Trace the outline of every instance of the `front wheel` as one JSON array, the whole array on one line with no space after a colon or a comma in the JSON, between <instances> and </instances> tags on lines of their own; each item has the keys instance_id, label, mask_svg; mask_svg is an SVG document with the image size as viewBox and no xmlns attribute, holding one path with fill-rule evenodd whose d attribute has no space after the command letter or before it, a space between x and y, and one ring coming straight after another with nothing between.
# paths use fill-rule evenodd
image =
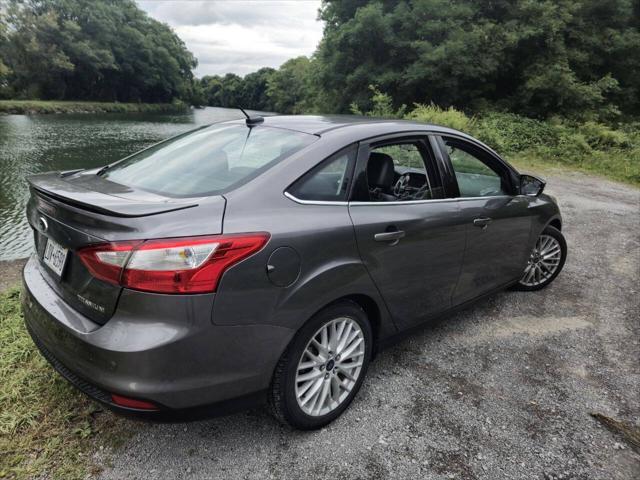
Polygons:
<instances>
[{"instance_id":1,"label":"front wheel","mask_svg":"<svg viewBox=\"0 0 640 480\"><path fill-rule=\"evenodd\" d=\"M527 291L532 291L539 290L546 287L555 279L562 269L566 260L567 252L567 246L566 241L562 233L557 229L551 226L547 226L539 236L529 258L522 277L514 288L518 290Z\"/></svg>"},{"instance_id":2,"label":"front wheel","mask_svg":"<svg viewBox=\"0 0 640 480\"><path fill-rule=\"evenodd\" d=\"M277 419L295 428L308 430L320 428L337 418L349 405L357 393L364 379L371 355L372 345L372 330L365 313L355 302L343 301L330 306L317 313L299 332L277 365L270 391L270 404L272 412Z\"/></svg>"}]
</instances>

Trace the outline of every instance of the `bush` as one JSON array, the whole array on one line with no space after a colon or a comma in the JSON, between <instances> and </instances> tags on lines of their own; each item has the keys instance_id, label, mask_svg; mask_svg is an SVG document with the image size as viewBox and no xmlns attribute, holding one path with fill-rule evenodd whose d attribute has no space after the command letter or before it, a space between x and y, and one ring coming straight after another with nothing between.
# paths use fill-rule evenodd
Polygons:
<instances>
[{"instance_id":1,"label":"bush","mask_svg":"<svg viewBox=\"0 0 640 480\"><path fill-rule=\"evenodd\" d=\"M578 126L578 131L584 136L586 141L591 147L603 149L632 147L632 142L628 135L624 132L619 130L615 130L605 125L590 121Z\"/></svg>"},{"instance_id":2,"label":"bush","mask_svg":"<svg viewBox=\"0 0 640 480\"><path fill-rule=\"evenodd\" d=\"M466 114L451 107L445 110L434 104L415 104L413 109L405 118L422 122L444 126L467 132L473 131L475 126L475 119L466 115Z\"/></svg>"},{"instance_id":3,"label":"bush","mask_svg":"<svg viewBox=\"0 0 640 480\"><path fill-rule=\"evenodd\" d=\"M444 109L434 104L415 104L413 110L404 115L405 119L446 126L471 134L486 143L508 159L516 161L520 165L540 167L545 165L562 166L596 173L637 185L640 185L640 122L629 122L617 127L591 121L581 123L561 118L542 120L525 117L511 113L487 111L477 116L471 117L452 107ZM401 117L405 107L393 112L393 101L390 96L374 87L370 87L373 95L370 102L372 109L363 115L390 117ZM354 113L363 114L355 105L351 107Z\"/></svg>"},{"instance_id":4,"label":"bush","mask_svg":"<svg viewBox=\"0 0 640 480\"><path fill-rule=\"evenodd\" d=\"M381 91L374 85L370 85L369 88L372 93L370 101L370 110L363 112L357 104L354 101L350 106L351 113L358 115L362 115L381 118L401 118L405 116L406 109L406 105L402 104L398 110L394 110L391 96Z\"/></svg>"}]
</instances>

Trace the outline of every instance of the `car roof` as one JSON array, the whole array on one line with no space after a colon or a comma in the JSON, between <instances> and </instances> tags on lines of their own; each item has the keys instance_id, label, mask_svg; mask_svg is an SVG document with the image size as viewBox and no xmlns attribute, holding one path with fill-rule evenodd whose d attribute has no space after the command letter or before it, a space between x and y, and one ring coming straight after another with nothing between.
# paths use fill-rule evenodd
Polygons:
<instances>
[{"instance_id":1,"label":"car roof","mask_svg":"<svg viewBox=\"0 0 640 480\"><path fill-rule=\"evenodd\" d=\"M422 130L446 133L460 133L455 130L445 127L413 121L394 119L387 119L350 115L271 115L263 117L264 121L263 125L278 128L293 130L309 134L320 135L329 131L351 127L366 125L375 125L379 128L388 127L389 132L414 130ZM233 120L228 123L244 123L244 120Z\"/></svg>"}]
</instances>

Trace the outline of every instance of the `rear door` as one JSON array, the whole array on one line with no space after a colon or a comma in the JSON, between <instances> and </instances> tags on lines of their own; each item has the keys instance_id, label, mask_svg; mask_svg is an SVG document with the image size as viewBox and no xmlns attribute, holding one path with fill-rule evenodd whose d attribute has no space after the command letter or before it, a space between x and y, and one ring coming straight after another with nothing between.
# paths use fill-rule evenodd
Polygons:
<instances>
[{"instance_id":1,"label":"rear door","mask_svg":"<svg viewBox=\"0 0 640 480\"><path fill-rule=\"evenodd\" d=\"M364 143L359 146L354 187L349 208L361 257L400 329L407 329L451 307L451 299L461 267L465 241L465 228L456 199L444 199L441 173L435 160L428 135L418 136L391 136ZM377 181L368 175L369 159L373 152L378 159L392 157L394 174L390 185L385 181Z\"/></svg>"},{"instance_id":2,"label":"rear door","mask_svg":"<svg viewBox=\"0 0 640 480\"><path fill-rule=\"evenodd\" d=\"M463 267L453 298L453 305L460 304L517 279L522 273L528 253L531 222L528 198L518 195L514 179L514 172L500 159L480 145L455 136L443 136L437 140L444 158L452 172L455 180L449 195L457 197L460 208L460 214L466 226L467 236Z\"/></svg>"}]
</instances>

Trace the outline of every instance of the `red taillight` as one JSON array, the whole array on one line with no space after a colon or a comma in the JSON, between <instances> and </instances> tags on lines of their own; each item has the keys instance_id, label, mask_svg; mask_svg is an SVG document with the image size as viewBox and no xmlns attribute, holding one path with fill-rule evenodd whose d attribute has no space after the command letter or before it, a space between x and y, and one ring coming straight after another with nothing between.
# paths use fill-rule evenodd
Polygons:
<instances>
[{"instance_id":1,"label":"red taillight","mask_svg":"<svg viewBox=\"0 0 640 480\"><path fill-rule=\"evenodd\" d=\"M115 394L111 394L111 398L114 404L125 407L130 408L145 410L151 410L155 411L159 410L158 406L151 402L135 399Z\"/></svg>"},{"instance_id":2,"label":"red taillight","mask_svg":"<svg viewBox=\"0 0 640 480\"><path fill-rule=\"evenodd\" d=\"M93 276L109 283L115 284L119 284L122 271L128 259L131 252L135 246L140 245L140 241L134 242L124 242L101 244L84 248L77 252L84 264Z\"/></svg>"},{"instance_id":3,"label":"red taillight","mask_svg":"<svg viewBox=\"0 0 640 480\"><path fill-rule=\"evenodd\" d=\"M142 242L118 242L87 247L78 251L79 256L93 276L107 282L133 289L161 293L199 293L212 292L216 290L219 280L226 269L261 249L267 242L269 235L265 233L254 233L237 235L220 235L201 237L150 240Z\"/></svg>"}]
</instances>

